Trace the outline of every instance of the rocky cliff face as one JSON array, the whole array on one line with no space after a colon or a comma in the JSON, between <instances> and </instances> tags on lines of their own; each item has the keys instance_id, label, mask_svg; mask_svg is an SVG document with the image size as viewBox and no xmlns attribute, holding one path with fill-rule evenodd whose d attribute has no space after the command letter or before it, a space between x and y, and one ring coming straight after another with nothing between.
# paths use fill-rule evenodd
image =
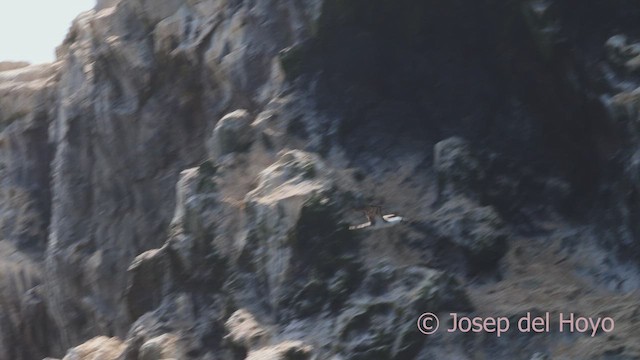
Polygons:
<instances>
[{"instance_id":1,"label":"rocky cliff face","mask_svg":"<svg viewBox=\"0 0 640 360\"><path fill-rule=\"evenodd\" d=\"M416 2L312 0L241 1L237 0L104 0L75 20L54 64L0 63L0 259L0 359L38 359L50 356L67 359L473 359L483 355L501 359L581 358L630 359L640 357L638 306L639 273L638 122L639 6L631 1L557 1L553 0ZM420 334L415 323L423 312L511 317L546 311L615 318L616 331L592 337L576 334L523 334L513 331L500 340L488 334ZM363 221L352 208L379 203L409 219L403 225L377 231L349 231L347 225Z\"/></svg>"}]
</instances>

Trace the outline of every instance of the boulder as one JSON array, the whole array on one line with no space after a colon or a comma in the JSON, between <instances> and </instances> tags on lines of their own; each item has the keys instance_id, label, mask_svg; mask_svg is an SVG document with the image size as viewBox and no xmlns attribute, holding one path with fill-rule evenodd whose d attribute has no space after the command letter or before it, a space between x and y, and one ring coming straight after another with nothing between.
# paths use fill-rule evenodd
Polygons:
<instances>
[{"instance_id":1,"label":"boulder","mask_svg":"<svg viewBox=\"0 0 640 360\"><path fill-rule=\"evenodd\" d=\"M245 360L306 360L311 358L313 348L311 346L307 345L300 341L285 341L276 345L275 345L262 348L249 352Z\"/></svg>"},{"instance_id":2,"label":"boulder","mask_svg":"<svg viewBox=\"0 0 640 360\"><path fill-rule=\"evenodd\" d=\"M62 360L117 360L124 354L125 346L121 340L117 338L111 338L103 336L98 336L68 351Z\"/></svg>"},{"instance_id":3,"label":"boulder","mask_svg":"<svg viewBox=\"0 0 640 360\"><path fill-rule=\"evenodd\" d=\"M181 359L187 358L186 354L194 350L198 351L202 349L202 342L204 337L211 332L215 322L220 321L219 317L220 309L209 311L201 309L199 315L196 315L196 308L192 294L175 291L163 297L162 303L153 310L146 313L137 319L131 326L126 338L126 355L123 359L130 360L142 359L142 355L152 360L156 356L161 356L156 359L166 359L170 358Z\"/></svg>"},{"instance_id":4,"label":"boulder","mask_svg":"<svg viewBox=\"0 0 640 360\"><path fill-rule=\"evenodd\" d=\"M265 344L269 336L269 332L261 325L258 322L253 315L247 309L239 309L234 312L225 323L225 328L227 331L226 339L233 344L244 349L251 349L259 347Z\"/></svg>"},{"instance_id":5,"label":"boulder","mask_svg":"<svg viewBox=\"0 0 640 360\"><path fill-rule=\"evenodd\" d=\"M260 324L248 310L244 309L239 309L233 313L225 323L225 328L227 331L226 339L234 345L245 350L248 354L245 360L304 360L309 359L313 348L299 341L285 341L274 344L269 344L272 336L269 330Z\"/></svg>"},{"instance_id":6,"label":"boulder","mask_svg":"<svg viewBox=\"0 0 640 360\"><path fill-rule=\"evenodd\" d=\"M214 129L211 137L208 143L209 149L209 154L211 158L216 159L225 154L244 151L250 146L254 138L251 126L253 120L249 113L245 110L237 110L226 115L219 120Z\"/></svg>"},{"instance_id":7,"label":"boulder","mask_svg":"<svg viewBox=\"0 0 640 360\"><path fill-rule=\"evenodd\" d=\"M625 34L618 34L611 37L606 41L605 46L608 61L615 66L629 73L636 73L640 68L640 42L631 43Z\"/></svg>"},{"instance_id":8,"label":"boulder","mask_svg":"<svg viewBox=\"0 0 640 360\"><path fill-rule=\"evenodd\" d=\"M182 354L179 350L178 339L176 335L172 334L163 334L163 335L155 337L147 341L140 347L138 360L152 360L175 359L180 359Z\"/></svg>"}]
</instances>

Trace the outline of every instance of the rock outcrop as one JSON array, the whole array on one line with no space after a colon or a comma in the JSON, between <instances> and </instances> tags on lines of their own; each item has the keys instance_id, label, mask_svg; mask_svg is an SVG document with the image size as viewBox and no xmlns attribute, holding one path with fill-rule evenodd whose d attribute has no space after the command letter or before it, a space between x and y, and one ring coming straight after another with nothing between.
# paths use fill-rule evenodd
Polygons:
<instances>
[{"instance_id":1,"label":"rock outcrop","mask_svg":"<svg viewBox=\"0 0 640 360\"><path fill-rule=\"evenodd\" d=\"M241 152L247 149L251 144L253 140L253 134L251 126L252 120L246 110L238 110L226 115L218 121L210 139L210 150L209 154L212 159L217 159L222 155L235 152Z\"/></svg>"},{"instance_id":2,"label":"rock outcrop","mask_svg":"<svg viewBox=\"0 0 640 360\"><path fill-rule=\"evenodd\" d=\"M482 168L479 161L471 149L469 144L464 139L457 137L453 137L441 141L435 144L434 149L434 168L437 174L438 202L443 201L454 194L460 194L473 197L477 192L483 177Z\"/></svg>"},{"instance_id":3,"label":"rock outcrop","mask_svg":"<svg viewBox=\"0 0 640 360\"><path fill-rule=\"evenodd\" d=\"M466 253L470 262L481 267L494 265L506 253L508 234L503 221L498 213L490 206L480 206L464 197L451 198L434 213L434 227L438 235L461 247Z\"/></svg>"},{"instance_id":4,"label":"rock outcrop","mask_svg":"<svg viewBox=\"0 0 640 360\"><path fill-rule=\"evenodd\" d=\"M469 359L479 356L499 359L636 357L640 356L632 304L640 284L637 257L640 253L640 138L637 125L640 108L638 6L630 2L573 1L453 2L299 0L99 0L94 8L76 17L52 64L0 63L0 359L226 359ZM425 337L415 326L420 313L517 316L527 311L566 311L568 302L582 313L615 317L617 332L594 337L510 335L504 343L484 334L441 333ZM351 210L366 204L379 205L406 218L404 224L374 231L349 231L349 225L364 220Z\"/></svg>"},{"instance_id":5,"label":"rock outcrop","mask_svg":"<svg viewBox=\"0 0 640 360\"><path fill-rule=\"evenodd\" d=\"M109 360L118 360L123 354L125 347L121 340L114 338L109 338L104 336L100 336L92 339L74 348L69 350L62 360L96 360L100 359Z\"/></svg>"}]
</instances>

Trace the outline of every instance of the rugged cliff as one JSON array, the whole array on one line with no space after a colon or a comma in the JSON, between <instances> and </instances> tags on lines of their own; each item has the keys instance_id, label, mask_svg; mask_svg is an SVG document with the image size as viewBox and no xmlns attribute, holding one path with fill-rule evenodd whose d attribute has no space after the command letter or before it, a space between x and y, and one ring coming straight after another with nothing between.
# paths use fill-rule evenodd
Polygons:
<instances>
[{"instance_id":1,"label":"rugged cliff","mask_svg":"<svg viewBox=\"0 0 640 360\"><path fill-rule=\"evenodd\" d=\"M637 125L640 105L640 5L633 1L573 0L470 1L296 0L104 0L75 20L53 64L0 63L0 320L0 359L247 359L544 359L640 359L639 272L640 238L640 142ZM499 339L493 333L439 333L425 337L415 326L422 312L508 317L513 324L526 312L614 318L615 331L590 334L565 333L525 334L513 330ZM365 221L353 208L377 203L406 217L404 224L375 231L349 231L347 225Z\"/></svg>"}]
</instances>

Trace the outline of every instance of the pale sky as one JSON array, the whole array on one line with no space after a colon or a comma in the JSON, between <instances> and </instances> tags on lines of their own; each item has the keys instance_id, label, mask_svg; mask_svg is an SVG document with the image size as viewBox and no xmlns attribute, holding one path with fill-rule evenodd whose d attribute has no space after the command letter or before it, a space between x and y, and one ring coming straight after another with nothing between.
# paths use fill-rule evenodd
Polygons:
<instances>
[{"instance_id":1,"label":"pale sky","mask_svg":"<svg viewBox=\"0 0 640 360\"><path fill-rule=\"evenodd\" d=\"M95 4L95 0L65 0L61 1L47 0L0 0L0 61L28 61L32 63L52 62L55 58L55 49L64 39L73 19L81 12L92 9Z\"/></svg>"}]
</instances>

